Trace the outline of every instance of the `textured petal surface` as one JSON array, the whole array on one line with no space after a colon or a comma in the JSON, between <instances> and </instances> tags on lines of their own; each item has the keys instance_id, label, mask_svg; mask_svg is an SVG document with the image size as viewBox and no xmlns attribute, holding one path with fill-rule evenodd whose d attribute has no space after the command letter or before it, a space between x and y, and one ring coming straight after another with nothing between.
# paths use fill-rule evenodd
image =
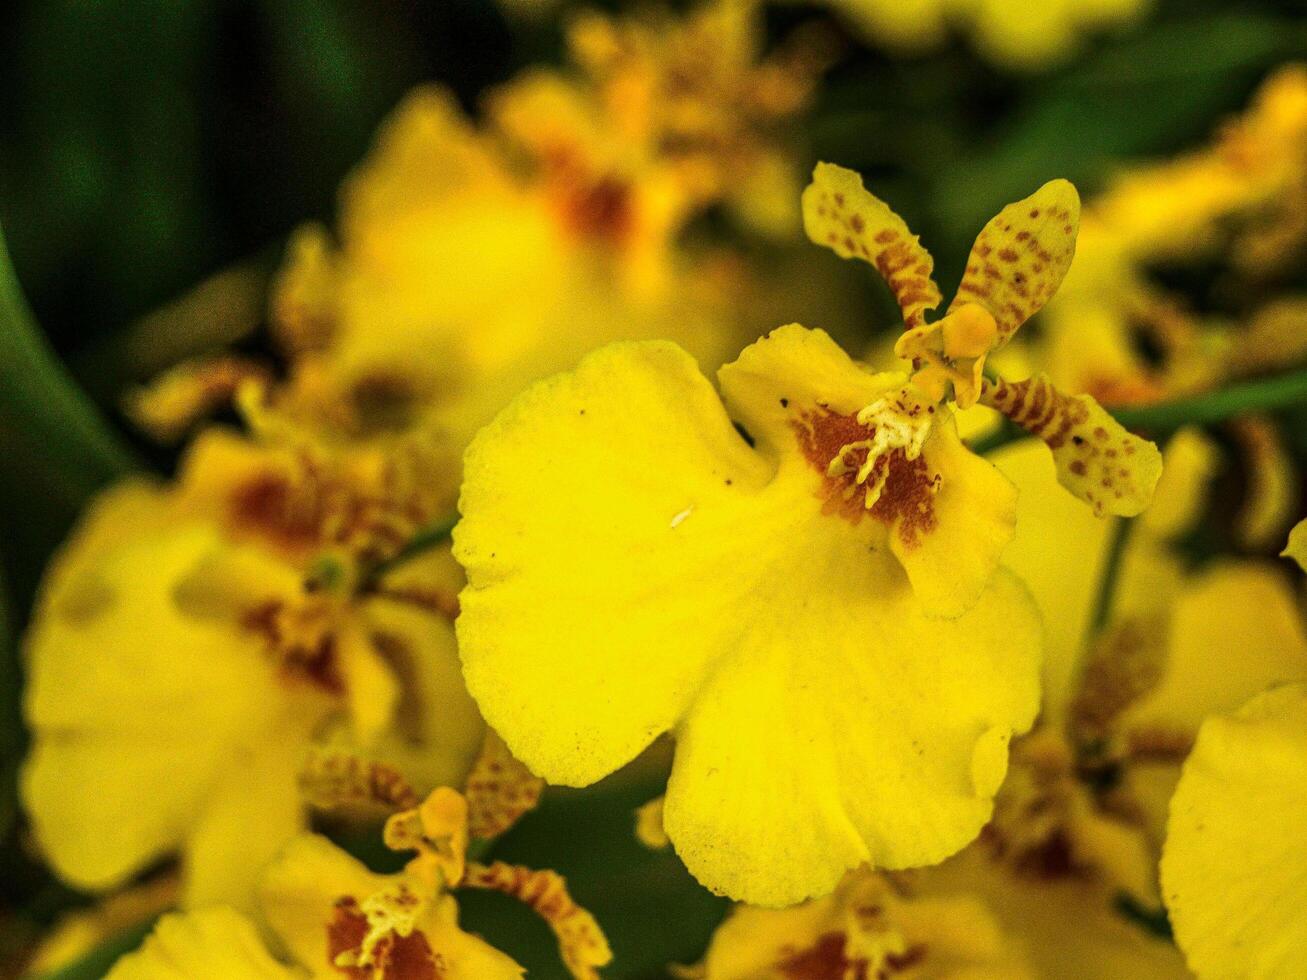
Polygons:
<instances>
[{"instance_id":1,"label":"textured petal surface","mask_svg":"<svg viewBox=\"0 0 1307 980\"><path fill-rule=\"evenodd\" d=\"M805 230L813 242L830 248L843 258L859 258L873 265L886 281L901 309L905 326L911 328L922 323L925 313L936 308L943 301L940 291L933 279L933 259L901 218L883 202L865 189L861 177L855 172L834 164L820 163L814 170L812 182L804 192L802 201Z\"/></svg>"},{"instance_id":2,"label":"textured petal surface","mask_svg":"<svg viewBox=\"0 0 1307 980\"><path fill-rule=\"evenodd\" d=\"M1029 726L1036 709L1039 623L1020 584L1003 574L970 614L953 621L927 620L903 592L897 601L885 597L873 566L858 574L854 544L843 555L831 548L832 565L847 582L832 590L830 565L760 583L755 628L738 637L678 730L678 748L663 812L666 829L686 865L706 886L762 906L782 905L830 891L845 870L867 861L878 867L898 868L936 863L967 844L990 817L992 796L1006 775L1008 735ZM784 601L787 593L805 597L798 612ZM787 619L767 630L766 610Z\"/></svg>"},{"instance_id":3,"label":"textured petal surface","mask_svg":"<svg viewBox=\"0 0 1307 980\"><path fill-rule=\"evenodd\" d=\"M1307 951L1307 875L1307 836L1303 832L1303 816L1307 811L1307 687L1290 685L1257 696L1232 715L1211 717L1203 726L1173 799L1161 869L1163 888L1177 940L1194 971L1202 978L1290 978L1300 976Z\"/></svg>"},{"instance_id":4,"label":"textured petal surface","mask_svg":"<svg viewBox=\"0 0 1307 980\"><path fill-rule=\"evenodd\" d=\"M83 888L110 887L177 845L200 816L219 777L279 722L287 701L259 647L230 626L183 616L172 588L215 547L216 535L202 526L153 531L139 499L130 494L105 497L70 543L46 584L41 610L28 636L29 678L24 710L36 740L23 774L23 796L39 841L60 873Z\"/></svg>"},{"instance_id":5,"label":"textured petal surface","mask_svg":"<svg viewBox=\"0 0 1307 980\"><path fill-rule=\"evenodd\" d=\"M749 522L757 510L748 491L765 483L770 469L735 432L711 386L686 354L670 344L613 345L586 358L575 373L554 377L527 390L469 448L454 552L469 574L457 626L466 679L488 722L503 735L516 756L553 783L590 784L630 760L682 714L698 687L724 623L705 622L705 596L720 592L738 598L750 583L740 580L734 534L748 533L744 547L769 530Z\"/></svg>"},{"instance_id":6,"label":"textured petal surface","mask_svg":"<svg viewBox=\"0 0 1307 980\"><path fill-rule=\"evenodd\" d=\"M998 346L1004 345L1025 321L1041 309L1058 289L1074 257L1080 209L1079 194L1067 180L1049 181L1027 199L1008 205L982 229L973 246L964 275L950 310L967 303L979 303L991 313L998 326Z\"/></svg>"},{"instance_id":7,"label":"textured petal surface","mask_svg":"<svg viewBox=\"0 0 1307 980\"><path fill-rule=\"evenodd\" d=\"M906 571L918 599L934 615L956 618L976 603L998 568L999 562L1014 534L1017 520L1017 491L1013 483L987 460L964 447L957 435L955 424L947 412L943 412L922 452L929 468L941 481L932 501L936 524L931 532L913 540L891 533L890 547Z\"/></svg>"},{"instance_id":8,"label":"textured petal surface","mask_svg":"<svg viewBox=\"0 0 1307 980\"><path fill-rule=\"evenodd\" d=\"M934 861L964 845L986 820L990 798L1004 774L1008 736L1028 726L1036 710L1039 628L1028 595L1003 575L960 620L930 620L887 541L901 512L878 514L833 485L825 469L854 413L904 378L859 369L821 333L788 326L750 348L720 374L724 399L757 446L740 439L713 390L685 354L666 344L615 345L589 356L576 371L531 388L483 432L469 452L456 553L469 572L458 629L470 691L517 756L551 781L585 785L630 760L660 732L675 727L682 742L667 802L668 832L689 865L708 886L757 903L784 904L831 888L845 869L869 858L897 866ZM930 476L904 473L903 501L931 503Z\"/></svg>"},{"instance_id":9,"label":"textured petal surface","mask_svg":"<svg viewBox=\"0 0 1307 980\"><path fill-rule=\"evenodd\" d=\"M108 980L195 980L199 978L222 978L226 980L293 980L306 976L302 972L277 962L266 950L253 923L233 910L222 908L211 908L193 912L170 914L162 918L140 949L121 958L107 976Z\"/></svg>"}]
</instances>

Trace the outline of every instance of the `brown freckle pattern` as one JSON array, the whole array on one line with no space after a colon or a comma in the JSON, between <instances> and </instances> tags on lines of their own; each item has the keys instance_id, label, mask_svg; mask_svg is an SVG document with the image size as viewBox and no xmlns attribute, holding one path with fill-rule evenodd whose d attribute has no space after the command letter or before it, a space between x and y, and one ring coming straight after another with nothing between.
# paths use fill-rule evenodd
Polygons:
<instances>
[{"instance_id":1,"label":"brown freckle pattern","mask_svg":"<svg viewBox=\"0 0 1307 980\"><path fill-rule=\"evenodd\" d=\"M861 258L874 266L886 281L900 307L907 328L924 323L926 311L936 308L943 299L932 278L933 260L898 217L880 202L863 193L852 199L843 193L826 190L813 185L820 197L807 213L821 220L815 225L809 224L809 234L817 241L823 241L844 258ZM859 200L864 194L869 200Z\"/></svg>"},{"instance_id":2,"label":"brown freckle pattern","mask_svg":"<svg viewBox=\"0 0 1307 980\"><path fill-rule=\"evenodd\" d=\"M1062 485L1092 506L1099 517L1107 513L1129 515L1137 513L1148 503L1160 466L1155 446L1125 430L1088 395L1068 396L1057 390L1044 374L1021 382L985 382L981 400L1044 442L1052 449ZM1124 460L1137 455L1133 466L1122 465ZM1146 447L1152 451L1146 454L1140 451Z\"/></svg>"},{"instance_id":3,"label":"brown freckle pattern","mask_svg":"<svg viewBox=\"0 0 1307 980\"><path fill-rule=\"evenodd\" d=\"M514 757L498 735L488 731L481 751L466 780L464 794L468 802L468 831L471 838L486 839L495 837L512 827L522 815L535 808L543 791L544 781L532 774L526 766Z\"/></svg>"},{"instance_id":4,"label":"brown freckle pattern","mask_svg":"<svg viewBox=\"0 0 1307 980\"><path fill-rule=\"evenodd\" d=\"M1044 306L1057 290L1073 258L1079 204L1063 184L1050 190L1042 189L1030 198L1007 207L986 225L974 243L964 276L950 310L969 302L979 302L994 316L998 327L998 346L1005 344L1022 324ZM1003 264L1001 268L984 262L992 254ZM1037 198L1051 203L1032 208L1031 201Z\"/></svg>"},{"instance_id":5,"label":"brown freckle pattern","mask_svg":"<svg viewBox=\"0 0 1307 980\"><path fill-rule=\"evenodd\" d=\"M298 782L304 798L312 805L322 809L371 803L392 811L408 810L419 805L420 799L400 771L385 763L366 760L345 751L338 751L322 746L311 750L300 772Z\"/></svg>"},{"instance_id":6,"label":"brown freckle pattern","mask_svg":"<svg viewBox=\"0 0 1307 980\"><path fill-rule=\"evenodd\" d=\"M829 475L828 466L848 445L871 438L874 428L860 424L855 415L845 415L822 409L805 413L791 424L802 452L821 478L818 495L823 500L822 513L841 517L856 525L866 515L894 529L905 546L913 547L937 525L934 502L938 487L938 477L931 473L923 455L910 460L901 448L884 454L873 473L874 478L884 472L885 481L876 503L870 509L865 506L866 486L856 483L856 473L867 460L867 449L861 448L847 450L844 459L848 472L838 478Z\"/></svg>"},{"instance_id":7,"label":"brown freckle pattern","mask_svg":"<svg viewBox=\"0 0 1307 980\"><path fill-rule=\"evenodd\" d=\"M463 886L496 891L510 896L524 903L545 921L557 937L562 957L574 977L598 980L599 974L595 968L611 961L611 953L606 938L590 913L576 904L568 892L565 879L553 871L532 869L497 861L487 865L469 862Z\"/></svg>"}]
</instances>

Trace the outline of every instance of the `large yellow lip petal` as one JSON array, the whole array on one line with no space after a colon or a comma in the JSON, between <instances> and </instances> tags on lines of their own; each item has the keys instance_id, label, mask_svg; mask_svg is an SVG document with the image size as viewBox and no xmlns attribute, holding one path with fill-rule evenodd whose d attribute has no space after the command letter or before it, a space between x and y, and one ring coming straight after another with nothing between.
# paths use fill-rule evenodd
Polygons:
<instances>
[{"instance_id":1,"label":"large yellow lip petal","mask_svg":"<svg viewBox=\"0 0 1307 980\"><path fill-rule=\"evenodd\" d=\"M792 419L821 407L848 413L904 379L859 370L824 335L789 326L751 348L721 374L724 398L758 445L754 450L735 432L721 402L687 355L667 343L615 345L590 355L576 370L528 389L469 449L455 553L469 573L457 627L470 691L516 755L550 781L587 785L628 761L661 732L674 727L683 742L668 798L669 832L693 870L711 887L754 902L790 903L831 887L845 869L868 858L899 866L936 860L964 845L983 823L1005 764L1007 736L1028 726L1036 710L1039 630L1025 592L1002 576L967 615L949 622L928 619L879 523L823 512L823 476L802 453ZM730 806L717 806L721 785L729 787Z\"/></svg>"},{"instance_id":2,"label":"large yellow lip petal","mask_svg":"<svg viewBox=\"0 0 1307 980\"><path fill-rule=\"evenodd\" d=\"M909 540L899 533L890 533L890 547L906 571L917 597L932 615L946 618L960 616L977 602L994 574L1017 525L1017 492L1015 486L994 465L962 446L951 413L942 410L922 453L931 472L939 476L939 488L933 499L935 522L932 532Z\"/></svg>"},{"instance_id":3,"label":"large yellow lip petal","mask_svg":"<svg viewBox=\"0 0 1307 980\"><path fill-rule=\"evenodd\" d=\"M1161 866L1163 889L1177 941L1195 972L1202 978L1288 978L1300 976L1307 949L1307 877L1307 836L1302 831L1307 805L1307 687L1296 683L1257 696L1232 715L1212 717L1204 724L1172 800L1167 839Z\"/></svg>"},{"instance_id":4,"label":"large yellow lip petal","mask_svg":"<svg viewBox=\"0 0 1307 980\"><path fill-rule=\"evenodd\" d=\"M775 583L776 594L763 594L754 616L769 608L786 620L736 637L677 731L678 748L664 809L665 828L688 867L706 886L757 905L780 906L831 891L843 872L863 862L892 869L936 863L966 845L989 818L992 796L1006 771L1008 735L1031 724L1037 703L1038 622L1019 583L1003 574L969 615L952 621L928 620L903 591L896 600L881 593L872 568L837 592L829 588L829 569L816 567ZM786 608L784 591L805 597L800 609ZM850 575L845 561L832 561Z\"/></svg>"},{"instance_id":5,"label":"large yellow lip petal","mask_svg":"<svg viewBox=\"0 0 1307 980\"><path fill-rule=\"evenodd\" d=\"M736 597L749 586L736 579L734 533L748 529L754 492L766 484L772 469L734 431L718 398L691 358L673 345L654 342L611 346L589 356L574 373L549 379L527 390L475 440L468 452L454 552L469 576L456 625L467 684L491 726L502 733L516 756L551 782L586 786L629 761L684 712L704 671L703 599L725 587ZM682 634L672 650L666 650L668 634Z\"/></svg>"}]
</instances>

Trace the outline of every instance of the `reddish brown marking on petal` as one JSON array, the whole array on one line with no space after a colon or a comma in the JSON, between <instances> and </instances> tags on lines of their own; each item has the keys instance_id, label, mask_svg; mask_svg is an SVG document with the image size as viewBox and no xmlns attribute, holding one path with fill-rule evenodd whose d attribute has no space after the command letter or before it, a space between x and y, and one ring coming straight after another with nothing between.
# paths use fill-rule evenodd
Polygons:
<instances>
[{"instance_id":1,"label":"reddish brown marking on petal","mask_svg":"<svg viewBox=\"0 0 1307 980\"><path fill-rule=\"evenodd\" d=\"M1072 473L1078 476L1084 476L1087 471L1086 463L1082 460L1073 460L1070 465L1069 468Z\"/></svg>"},{"instance_id":2,"label":"reddish brown marking on petal","mask_svg":"<svg viewBox=\"0 0 1307 980\"><path fill-rule=\"evenodd\" d=\"M1004 262L1015 263L1019 257L1018 253L1013 248L1004 248L998 252L998 258Z\"/></svg>"},{"instance_id":3,"label":"reddish brown marking on petal","mask_svg":"<svg viewBox=\"0 0 1307 980\"><path fill-rule=\"evenodd\" d=\"M321 514L317 507L305 505L304 497L296 493L288 477L282 473L261 473L237 488L230 499L230 514L237 531L262 535L272 539L278 546L294 549L312 546L318 539Z\"/></svg>"},{"instance_id":4,"label":"reddish brown marking on petal","mask_svg":"<svg viewBox=\"0 0 1307 980\"><path fill-rule=\"evenodd\" d=\"M437 980L444 970L438 972L431 948L425 936L421 932L415 931L406 937L391 933L377 945L375 952L380 969L381 980ZM340 954L358 950L368 932L367 920L354 897L346 896L337 900L332 920L327 925L327 965L339 973L354 980L375 980L372 967L336 965L335 960Z\"/></svg>"},{"instance_id":5,"label":"reddish brown marking on petal","mask_svg":"<svg viewBox=\"0 0 1307 980\"><path fill-rule=\"evenodd\" d=\"M1029 217L1032 219L1037 219L1040 215L1040 211L1037 207L1029 212Z\"/></svg>"},{"instance_id":6,"label":"reddish brown marking on petal","mask_svg":"<svg viewBox=\"0 0 1307 980\"><path fill-rule=\"evenodd\" d=\"M874 236L874 241L879 244L887 244L895 240L898 236L894 230L890 229L883 229Z\"/></svg>"},{"instance_id":7,"label":"reddish brown marking on petal","mask_svg":"<svg viewBox=\"0 0 1307 980\"><path fill-rule=\"evenodd\" d=\"M615 244L622 244L628 241L635 228L635 214L632 201L632 187L626 182L606 177L594 184L580 188L570 196L565 205L564 219L569 230L581 238L596 239Z\"/></svg>"},{"instance_id":8,"label":"reddish brown marking on petal","mask_svg":"<svg viewBox=\"0 0 1307 980\"><path fill-rule=\"evenodd\" d=\"M828 475L829 464L846 446L871 438L875 428L860 424L854 415L842 415L826 410L803 413L799 419L791 423L805 457L823 479L818 495L823 499L822 514L841 516L855 525L866 515L895 528L904 546L913 547L937 525L933 504L938 482L922 456L909 460L901 449L890 452L881 458L871 479L885 473L885 481L875 505L869 509L865 505L866 487L856 482L856 473L867 460L867 450L863 448L848 450L843 457L847 472L838 478Z\"/></svg>"},{"instance_id":9,"label":"reddish brown marking on petal","mask_svg":"<svg viewBox=\"0 0 1307 980\"><path fill-rule=\"evenodd\" d=\"M776 964L776 968L788 980L867 980L869 964L866 960L849 961L845 955L845 933L836 931L821 934L811 947L791 954Z\"/></svg>"},{"instance_id":10,"label":"reddish brown marking on petal","mask_svg":"<svg viewBox=\"0 0 1307 980\"><path fill-rule=\"evenodd\" d=\"M299 640L300 634L285 618L296 615L293 610L288 610L282 601L273 600L253 608L240 617L241 627L264 636L279 663L281 675L289 681L298 680L306 681L330 695L339 696L345 692L345 683L341 672L335 635L329 632L321 634L307 644Z\"/></svg>"},{"instance_id":11,"label":"reddish brown marking on petal","mask_svg":"<svg viewBox=\"0 0 1307 980\"><path fill-rule=\"evenodd\" d=\"M854 214L851 218L849 224L853 231L860 234L865 230L865 224L863 219L859 214Z\"/></svg>"}]
</instances>

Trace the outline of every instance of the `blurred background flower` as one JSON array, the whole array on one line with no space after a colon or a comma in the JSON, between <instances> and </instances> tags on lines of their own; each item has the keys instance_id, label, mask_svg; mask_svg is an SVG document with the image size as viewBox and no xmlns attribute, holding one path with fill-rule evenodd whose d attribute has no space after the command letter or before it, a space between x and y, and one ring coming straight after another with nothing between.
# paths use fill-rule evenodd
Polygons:
<instances>
[{"instance_id":1,"label":"blurred background flower","mask_svg":"<svg viewBox=\"0 0 1307 980\"><path fill-rule=\"evenodd\" d=\"M960 432L1021 490L1017 530L1004 558L1029 584L1046 622L1044 716L1018 747L992 826L953 862L913 880L859 876L789 920L737 910L713 939L729 904L698 887L670 851L643 848L633 834L633 810L662 792L671 754L663 743L588 791L548 789L539 807L494 842L496 858L561 871L609 936L618 977L663 977L669 963L700 963L711 979L844 967L859 959L920 975L941 963L911 952L934 937L949 966L1086 975L1183 975L1155 879L1169 798L1206 717L1232 717L1267 684L1307 679L1301 575L1277 556L1304 509L1307 380L1307 11L1300 0L669 0L662 4L567 0L19 0L0 11L0 965L98 977L159 912L205 889L248 896L260 874L255 855L311 823L381 874L397 871L366 822L322 813L295 794L305 752L341 749L404 773L422 792L465 776L483 727L455 672L452 628L461 573L440 543L453 512L465 444L522 386L612 339L676 339L709 371L769 329L799 320L886 368L901 315L877 279L805 241L798 195L818 159L849 166L929 244L946 294L962 276L974 234L990 216L1054 177L1071 179L1085 202L1076 259L1057 297L990 364L1013 380L1045 371L1068 394L1086 393L1164 446L1166 468L1152 508L1130 523L1097 520L1058 487L1047 455L981 406L960 415ZM540 977L563 976L551 934L525 909L469 892L458 921ZM1192 813L1222 812L1218 766L1186 776ZM352 650L353 676L288 687L287 675L323 676L313 655ZM273 755L278 777L249 790L240 759ZM760 933L793 946L754 962L741 952ZM209 646L228 658L204 675L178 658ZM224 800L274 800L246 829ZM974 925L963 937L942 926L956 908ZM1225 881L1219 865L1174 880ZM426 532L437 546L413 559L408 544ZM427 646L430 676L404 665Z\"/></svg>"}]
</instances>

